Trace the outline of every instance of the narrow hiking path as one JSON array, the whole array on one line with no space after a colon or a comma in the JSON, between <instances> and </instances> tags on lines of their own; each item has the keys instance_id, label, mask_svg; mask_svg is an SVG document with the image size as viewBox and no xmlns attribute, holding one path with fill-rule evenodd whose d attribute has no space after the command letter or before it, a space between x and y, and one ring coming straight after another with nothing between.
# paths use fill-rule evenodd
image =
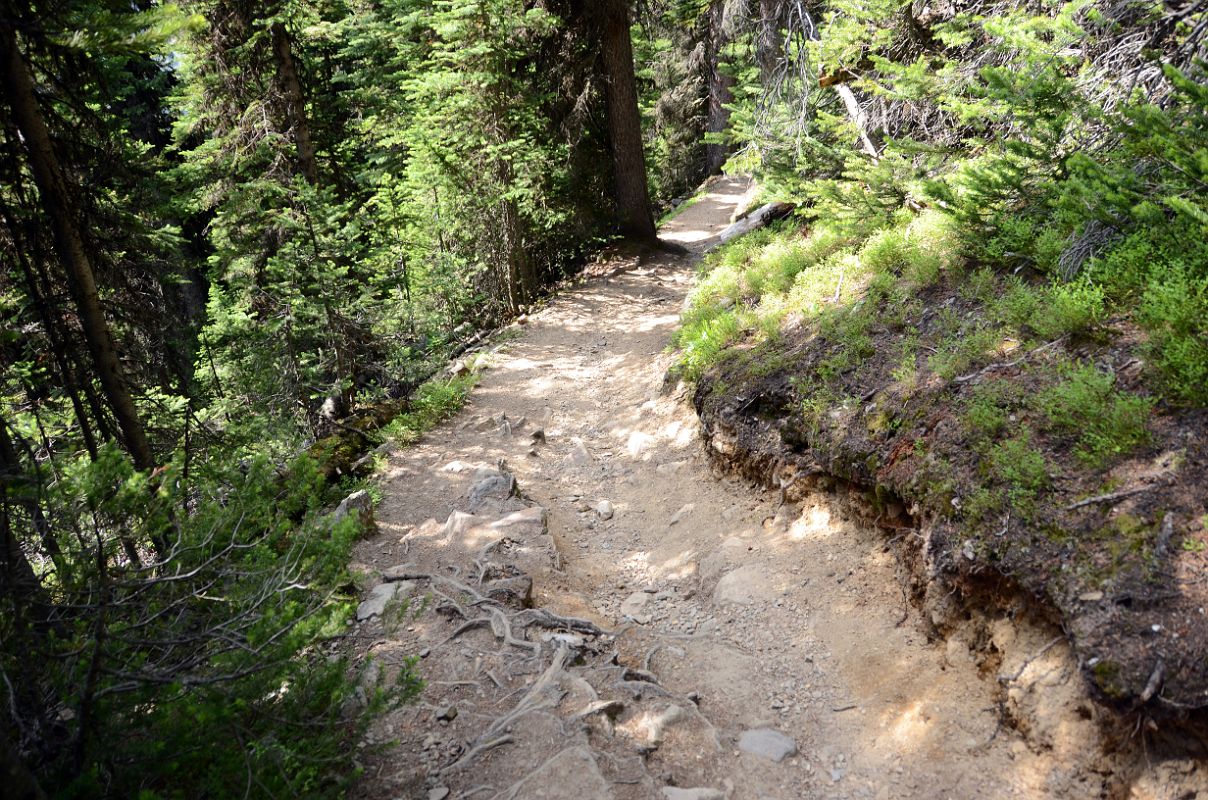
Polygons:
<instances>
[{"instance_id":1,"label":"narrow hiking path","mask_svg":"<svg viewBox=\"0 0 1208 800\"><path fill-rule=\"evenodd\" d=\"M1053 632L1004 620L933 642L906 598L896 558L885 546L886 535L847 518L827 495L794 507L711 470L683 391L664 389L668 344L700 255L729 220L746 184L729 178L663 228L664 238L684 244L694 255L643 263L560 294L497 352L466 410L413 447L390 454L377 515L379 534L359 547L356 567L381 583L374 596L395 596L396 589L430 599L422 609L387 623L365 609L360 650L387 668L415 652L428 686L418 703L395 712L371 732L370 741L400 741L366 758L360 797L734 798L1101 798L1111 778L1095 771L1100 748L1078 675ZM599 630L558 631L544 612L591 621ZM1027 741L1003 720L1004 699L1027 724Z\"/></svg>"}]
</instances>

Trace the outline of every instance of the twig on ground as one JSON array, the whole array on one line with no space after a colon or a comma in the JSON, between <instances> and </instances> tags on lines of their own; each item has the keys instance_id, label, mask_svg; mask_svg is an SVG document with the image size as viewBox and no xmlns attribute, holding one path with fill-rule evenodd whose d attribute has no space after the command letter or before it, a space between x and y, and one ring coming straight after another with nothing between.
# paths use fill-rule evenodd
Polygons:
<instances>
[{"instance_id":1,"label":"twig on ground","mask_svg":"<svg viewBox=\"0 0 1208 800\"><path fill-rule=\"evenodd\" d=\"M1087 506L1102 503L1107 503L1122 499L1151 490L1153 487L1149 486L1145 486L1121 491L1099 495L1078 501L1065 506L1065 510L1075 510Z\"/></svg>"},{"instance_id":2,"label":"twig on ground","mask_svg":"<svg viewBox=\"0 0 1208 800\"><path fill-rule=\"evenodd\" d=\"M1137 705L1142 705L1148 702L1156 693L1163 682L1165 670L1165 661L1163 657L1159 657L1143 691L1139 697Z\"/></svg>"},{"instance_id":3,"label":"twig on ground","mask_svg":"<svg viewBox=\"0 0 1208 800\"><path fill-rule=\"evenodd\" d=\"M1017 359L1007 362L993 363L976 372L954 378L953 382L959 384L975 381L990 372L1010 368L1021 364L1033 356L1054 346L1064 341L1066 337L1062 337L1035 348L1025 353Z\"/></svg>"}]
</instances>

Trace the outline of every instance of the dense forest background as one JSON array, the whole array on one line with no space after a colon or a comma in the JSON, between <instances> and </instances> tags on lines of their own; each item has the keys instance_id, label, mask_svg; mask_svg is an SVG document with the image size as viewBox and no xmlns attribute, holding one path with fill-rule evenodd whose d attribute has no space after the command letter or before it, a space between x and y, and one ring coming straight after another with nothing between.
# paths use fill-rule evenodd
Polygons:
<instances>
[{"instance_id":1,"label":"dense forest background","mask_svg":"<svg viewBox=\"0 0 1208 800\"><path fill-rule=\"evenodd\" d=\"M355 590L344 571L358 517L322 513L357 485L352 463L382 438L428 426L465 392L467 379L430 378L481 334L524 312L617 235L657 248L654 220L713 172L752 173L816 235L752 269L741 252L684 321L685 375L698 375L746 329L773 333L791 311L815 302L819 287L789 291L810 264L857 246L885 270L879 292L923 287L957 263L972 265L969 285L1014 298L1000 313L1042 341L1082 333L1116 314L1145 336L1149 395L1119 401L1088 372L1081 381L1115 425L1091 460L1127 450L1137 423L1157 401L1190 410L1208 403L1208 95L1202 58L1208 3L1102 0L929 3L894 0L375 0L5 3L0 21L0 253L0 771L14 797L332 796L354 776L357 730L376 712L416 691L410 674L366 692L338 653ZM856 359L870 345L862 331L839 327ZM769 296L768 314L741 314L748 296ZM974 365L977 353L953 351L953 374Z\"/></svg>"}]
</instances>

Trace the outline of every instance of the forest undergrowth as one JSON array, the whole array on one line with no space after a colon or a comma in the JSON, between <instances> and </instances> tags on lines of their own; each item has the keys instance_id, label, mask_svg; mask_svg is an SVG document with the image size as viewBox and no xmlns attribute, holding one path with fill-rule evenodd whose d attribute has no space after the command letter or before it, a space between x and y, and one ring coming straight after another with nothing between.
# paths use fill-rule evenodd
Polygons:
<instances>
[{"instance_id":1,"label":"forest undergrowth","mask_svg":"<svg viewBox=\"0 0 1208 800\"><path fill-rule=\"evenodd\" d=\"M946 14L913 59L900 55L916 32L897 26L889 3L878 26L853 10L824 15L810 53L836 81L867 98L863 116L816 113L804 152L793 153L752 126L732 168L756 168L768 197L797 203L795 218L723 246L707 258L677 338L679 375L698 382L697 405L708 424L736 436L751 452L856 483L876 508L908 508L910 517L928 521L930 554L951 574L1005 577L1058 612L1090 680L1106 700L1125 707L1150 701L1174 716L1208 703L1202 576L1208 537L1203 436L1208 400L1208 208L1204 202L1208 115L1203 60L1140 66L1127 87L1105 82L1098 57L1121 30L1100 4L1066 2L988 14L982 9ZM1176 51L1190 29L1176 25L1168 31ZM961 57L977 47L976 66ZM887 526L904 523L888 512Z\"/></svg>"},{"instance_id":2,"label":"forest undergrowth","mask_svg":"<svg viewBox=\"0 0 1208 800\"><path fill-rule=\"evenodd\" d=\"M355 780L358 733L375 715L417 691L413 671L367 689L340 653L356 588L346 570L359 519L329 512L361 482L383 440L410 441L464 401L473 373L450 379L443 366L530 308L619 235L655 247L655 217L716 171L757 175L767 197L795 203L795 216L710 256L679 337L681 375L699 382L702 411L777 429L778 445L939 519L952 563L1015 577L1066 615L1088 674L1108 699L1178 711L1204 706L1208 690L1201 576L1208 547L1204 430L1208 385L1208 134L1204 0L1027 0L957 4L863 0L656 0L319 0L35 3L8 0L0 19L0 768L14 797L329 797Z\"/></svg>"}]
</instances>

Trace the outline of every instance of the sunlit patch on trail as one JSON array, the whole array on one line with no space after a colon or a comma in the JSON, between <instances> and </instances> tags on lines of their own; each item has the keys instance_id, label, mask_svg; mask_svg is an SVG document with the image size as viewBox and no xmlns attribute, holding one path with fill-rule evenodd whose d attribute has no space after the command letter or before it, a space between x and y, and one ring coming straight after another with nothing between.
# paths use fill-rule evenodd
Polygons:
<instances>
[{"instance_id":1,"label":"sunlit patch on trail","mask_svg":"<svg viewBox=\"0 0 1208 800\"><path fill-rule=\"evenodd\" d=\"M802 541L808 539L826 538L832 536L835 532L830 511L823 506L814 506L804 510L800 517L789 527L788 538L794 541Z\"/></svg>"}]
</instances>

